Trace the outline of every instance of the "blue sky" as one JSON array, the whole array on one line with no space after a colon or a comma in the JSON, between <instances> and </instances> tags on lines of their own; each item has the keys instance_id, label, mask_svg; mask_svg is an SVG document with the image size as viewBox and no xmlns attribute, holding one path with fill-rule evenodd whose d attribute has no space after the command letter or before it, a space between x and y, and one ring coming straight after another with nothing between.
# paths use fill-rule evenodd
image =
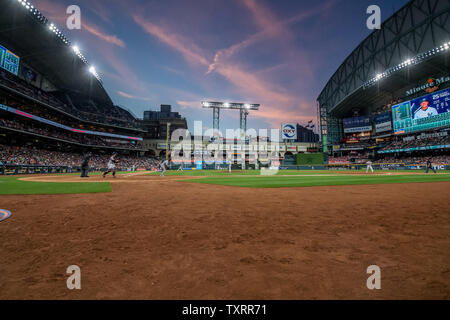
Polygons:
<instances>
[{"instance_id":1,"label":"blue sky","mask_svg":"<svg viewBox=\"0 0 450 320\"><path fill-rule=\"evenodd\" d=\"M261 103L261 110L250 113L248 128L278 128L282 122L297 122L305 125L310 120L316 121L316 98L331 76L350 53L371 31L366 28L367 7L374 4L380 6L383 21L404 5L407 0L323 0L317 1L295 0L156 0L152 1L134 0L36 0L31 2L63 31L96 69L103 81L106 89L115 103L128 108L141 118L144 110L158 110L160 104L172 104L173 108L187 118L191 128L194 120L202 120L205 127L212 127L212 112L201 108L200 101L204 100ZM66 8L70 5L78 5L81 10L82 29L69 31L66 26ZM226 111L221 114L221 128L237 128L239 124L239 112Z\"/></svg>"}]
</instances>

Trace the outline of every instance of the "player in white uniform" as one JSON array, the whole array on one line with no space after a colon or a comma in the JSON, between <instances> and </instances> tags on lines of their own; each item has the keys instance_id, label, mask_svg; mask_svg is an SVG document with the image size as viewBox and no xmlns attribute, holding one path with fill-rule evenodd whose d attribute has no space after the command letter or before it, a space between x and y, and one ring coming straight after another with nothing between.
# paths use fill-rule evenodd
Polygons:
<instances>
[{"instance_id":1,"label":"player in white uniform","mask_svg":"<svg viewBox=\"0 0 450 320\"><path fill-rule=\"evenodd\" d=\"M420 119L429 117L434 116L439 114L435 108L429 106L429 102L425 99L423 99L420 105L421 105L421 108L416 111L414 115L414 119Z\"/></svg>"},{"instance_id":2,"label":"player in white uniform","mask_svg":"<svg viewBox=\"0 0 450 320\"><path fill-rule=\"evenodd\" d=\"M169 166L169 162L170 161L166 160L160 164L161 174L160 176L164 176L164 174L166 171L166 170Z\"/></svg>"},{"instance_id":3,"label":"player in white uniform","mask_svg":"<svg viewBox=\"0 0 450 320\"><path fill-rule=\"evenodd\" d=\"M367 174L370 169L373 174L374 172L374 170L372 166L372 162L370 160L366 162L367 166L366 172Z\"/></svg>"},{"instance_id":4,"label":"player in white uniform","mask_svg":"<svg viewBox=\"0 0 450 320\"><path fill-rule=\"evenodd\" d=\"M105 178L108 173L112 172L113 178L116 178L116 164L118 163L118 159L116 159L117 155L117 152L114 152L112 156L111 156L107 166L107 171L102 174L102 177Z\"/></svg>"}]
</instances>

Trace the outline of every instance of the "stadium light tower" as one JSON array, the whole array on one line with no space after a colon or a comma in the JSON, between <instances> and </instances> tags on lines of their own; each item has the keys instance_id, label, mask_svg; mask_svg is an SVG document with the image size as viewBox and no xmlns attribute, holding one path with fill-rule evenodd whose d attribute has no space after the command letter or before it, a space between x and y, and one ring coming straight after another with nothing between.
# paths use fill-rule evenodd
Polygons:
<instances>
[{"instance_id":1,"label":"stadium light tower","mask_svg":"<svg viewBox=\"0 0 450 320\"><path fill-rule=\"evenodd\" d=\"M247 104L241 103L215 102L211 102L204 101L202 104L203 108L213 109L213 130L220 130L220 110L223 109L236 110L240 110L240 129L245 133L247 129L247 118L250 110L259 110L260 104Z\"/></svg>"}]
</instances>

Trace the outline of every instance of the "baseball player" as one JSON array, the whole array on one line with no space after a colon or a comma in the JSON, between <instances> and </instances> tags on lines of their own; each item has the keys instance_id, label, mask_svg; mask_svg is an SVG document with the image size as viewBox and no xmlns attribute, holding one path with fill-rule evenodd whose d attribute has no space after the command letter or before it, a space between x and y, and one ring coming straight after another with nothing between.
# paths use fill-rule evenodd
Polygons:
<instances>
[{"instance_id":1,"label":"baseball player","mask_svg":"<svg viewBox=\"0 0 450 320\"><path fill-rule=\"evenodd\" d=\"M107 171L102 174L102 177L105 178L108 173L112 172L113 178L116 178L116 165L119 161L117 158L117 152L114 152L110 158L109 162L108 160Z\"/></svg>"},{"instance_id":2,"label":"baseball player","mask_svg":"<svg viewBox=\"0 0 450 320\"><path fill-rule=\"evenodd\" d=\"M92 153L89 153L85 154L83 161L81 165L81 170L82 170L81 174L81 178L86 178L90 176L88 176L89 168L89 162L92 155L90 154Z\"/></svg>"},{"instance_id":3,"label":"baseball player","mask_svg":"<svg viewBox=\"0 0 450 320\"><path fill-rule=\"evenodd\" d=\"M435 169L432 165L432 163L431 158L429 158L427 159L426 168L426 173L427 175L430 169L435 173L437 173Z\"/></svg>"},{"instance_id":4,"label":"baseball player","mask_svg":"<svg viewBox=\"0 0 450 320\"><path fill-rule=\"evenodd\" d=\"M366 162L367 166L366 171L367 174L370 169L372 173L374 173L373 166L372 168L372 163L370 160Z\"/></svg>"},{"instance_id":5,"label":"baseball player","mask_svg":"<svg viewBox=\"0 0 450 320\"><path fill-rule=\"evenodd\" d=\"M431 104L427 101L427 100L425 97L423 100L422 98L421 105L420 103L421 108L417 109L414 115L414 119L420 119L429 117L433 116L438 115L438 114L437 110L433 107L428 106Z\"/></svg>"},{"instance_id":6,"label":"baseball player","mask_svg":"<svg viewBox=\"0 0 450 320\"><path fill-rule=\"evenodd\" d=\"M164 174L166 171L166 170L169 166L169 162L170 161L166 160L160 164L161 175L159 176L164 176Z\"/></svg>"}]
</instances>

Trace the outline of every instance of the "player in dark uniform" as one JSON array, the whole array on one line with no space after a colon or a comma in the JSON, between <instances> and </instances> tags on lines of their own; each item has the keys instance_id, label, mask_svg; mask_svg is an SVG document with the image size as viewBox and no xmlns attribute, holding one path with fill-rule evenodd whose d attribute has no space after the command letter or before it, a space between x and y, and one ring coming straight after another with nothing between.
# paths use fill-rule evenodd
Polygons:
<instances>
[{"instance_id":1,"label":"player in dark uniform","mask_svg":"<svg viewBox=\"0 0 450 320\"><path fill-rule=\"evenodd\" d=\"M81 165L81 178L86 178L90 176L88 176L89 168L89 162L92 155L91 153L86 153L84 157L83 161Z\"/></svg>"},{"instance_id":2,"label":"player in dark uniform","mask_svg":"<svg viewBox=\"0 0 450 320\"><path fill-rule=\"evenodd\" d=\"M427 159L426 168L426 173L427 175L430 169L435 173L437 173L433 166L432 167L432 163L431 158L429 158Z\"/></svg>"}]
</instances>

